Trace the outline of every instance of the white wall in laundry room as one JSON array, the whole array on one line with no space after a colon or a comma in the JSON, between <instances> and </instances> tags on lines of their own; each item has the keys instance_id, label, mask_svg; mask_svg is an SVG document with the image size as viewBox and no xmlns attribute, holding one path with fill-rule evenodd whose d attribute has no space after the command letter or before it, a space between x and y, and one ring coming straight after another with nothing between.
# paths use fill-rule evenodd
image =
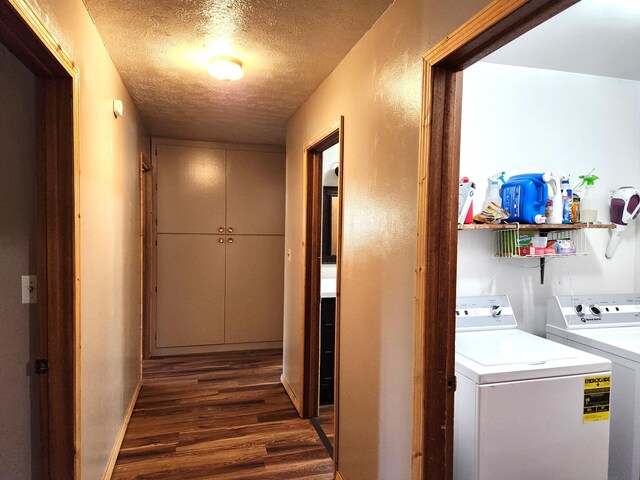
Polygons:
<instances>
[{"instance_id":1,"label":"white wall in laundry room","mask_svg":"<svg viewBox=\"0 0 640 480\"><path fill-rule=\"evenodd\" d=\"M460 174L476 182L478 191L474 206L477 213L484 200L488 177L498 171L506 171L505 177L522 173L539 173L545 171L571 175L571 184L576 185L579 175L588 173L593 167L600 179L597 184L599 210L598 221L609 222L608 196L611 190L629 183L640 188L640 82L588 75L487 63L479 63L464 71ZM634 225L630 225L613 259L606 259L604 255L609 237L607 230L585 231L589 256L554 260L547 262L545 285L540 285L539 261L535 259L507 259L495 257L495 232L460 231L459 239L457 295L509 294L522 329L544 336L546 300L552 295L576 293L611 293L637 290L640 285L640 259L636 253L639 236Z\"/></svg>"}]
</instances>

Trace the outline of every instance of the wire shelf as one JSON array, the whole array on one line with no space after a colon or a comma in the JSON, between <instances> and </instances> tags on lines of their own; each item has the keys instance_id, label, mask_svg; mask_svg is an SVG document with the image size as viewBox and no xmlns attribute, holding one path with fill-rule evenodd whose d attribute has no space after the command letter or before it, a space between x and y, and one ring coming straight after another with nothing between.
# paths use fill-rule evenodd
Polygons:
<instances>
[{"instance_id":1,"label":"wire shelf","mask_svg":"<svg viewBox=\"0 0 640 480\"><path fill-rule=\"evenodd\" d=\"M514 229L496 231L496 256L503 258L537 258L546 259L567 257L584 256L588 254L584 230L550 230L548 224L537 230L532 230L529 226L525 231L518 226ZM555 248L555 252L551 253L551 247L560 243L560 249ZM543 253L542 249L547 249Z\"/></svg>"}]
</instances>

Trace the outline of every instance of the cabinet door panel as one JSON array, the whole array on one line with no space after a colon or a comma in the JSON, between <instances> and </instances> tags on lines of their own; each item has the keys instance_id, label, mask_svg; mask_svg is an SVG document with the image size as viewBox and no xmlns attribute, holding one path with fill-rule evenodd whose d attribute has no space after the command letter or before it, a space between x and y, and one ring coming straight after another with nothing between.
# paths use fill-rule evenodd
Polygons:
<instances>
[{"instance_id":1,"label":"cabinet door panel","mask_svg":"<svg viewBox=\"0 0 640 480\"><path fill-rule=\"evenodd\" d=\"M285 171L285 156L281 153L273 153L227 150L227 227L233 228L233 234L284 234Z\"/></svg>"},{"instance_id":2,"label":"cabinet door panel","mask_svg":"<svg viewBox=\"0 0 640 480\"><path fill-rule=\"evenodd\" d=\"M207 148L166 145L158 144L157 150L158 233L219 233L218 228L225 226L225 150Z\"/></svg>"},{"instance_id":3,"label":"cabinet door panel","mask_svg":"<svg viewBox=\"0 0 640 480\"><path fill-rule=\"evenodd\" d=\"M284 254L284 236L233 236L233 243L227 243L227 269L225 335L226 343L234 343L272 341L282 341L283 316Z\"/></svg>"},{"instance_id":4,"label":"cabinet door panel","mask_svg":"<svg viewBox=\"0 0 640 480\"><path fill-rule=\"evenodd\" d=\"M224 343L225 252L225 243L217 243L221 237L212 235L158 234L157 309L157 347L170 347L219 344Z\"/></svg>"}]
</instances>

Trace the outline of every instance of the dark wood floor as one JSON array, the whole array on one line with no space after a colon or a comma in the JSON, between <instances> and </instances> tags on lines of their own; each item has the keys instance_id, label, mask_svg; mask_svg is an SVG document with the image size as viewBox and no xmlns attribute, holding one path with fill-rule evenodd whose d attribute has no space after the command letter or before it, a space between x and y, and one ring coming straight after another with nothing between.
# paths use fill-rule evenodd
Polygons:
<instances>
[{"instance_id":1,"label":"dark wood floor","mask_svg":"<svg viewBox=\"0 0 640 480\"><path fill-rule=\"evenodd\" d=\"M318 417L319 423L327 438L329 442L333 445L334 443L335 428L334 423L334 405L324 405L319 407L319 415Z\"/></svg>"},{"instance_id":2,"label":"dark wood floor","mask_svg":"<svg viewBox=\"0 0 640 480\"><path fill-rule=\"evenodd\" d=\"M321 405L319 408L318 416L310 420L315 429L330 455L333 459L334 444L335 430L334 405Z\"/></svg>"},{"instance_id":3,"label":"dark wood floor","mask_svg":"<svg viewBox=\"0 0 640 480\"><path fill-rule=\"evenodd\" d=\"M281 351L270 350L258 352L226 353L202 357L188 357L145 361L143 385L112 476L113 480L154 479L282 480L287 479L328 480L333 479L333 464L310 422L299 418L280 383Z\"/></svg>"}]
</instances>

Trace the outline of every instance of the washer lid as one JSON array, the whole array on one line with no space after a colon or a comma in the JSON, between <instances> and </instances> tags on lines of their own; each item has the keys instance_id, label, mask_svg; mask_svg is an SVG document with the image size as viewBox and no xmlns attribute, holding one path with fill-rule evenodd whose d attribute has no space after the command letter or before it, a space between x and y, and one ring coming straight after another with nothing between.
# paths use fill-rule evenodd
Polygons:
<instances>
[{"instance_id":1,"label":"washer lid","mask_svg":"<svg viewBox=\"0 0 640 480\"><path fill-rule=\"evenodd\" d=\"M519 330L498 331L459 332L456 337L456 370L479 384L493 383L602 372L611 370L611 361Z\"/></svg>"},{"instance_id":2,"label":"washer lid","mask_svg":"<svg viewBox=\"0 0 640 480\"><path fill-rule=\"evenodd\" d=\"M634 327L602 328L596 329L567 331L567 338L576 342L596 348L605 352L611 353L636 362L640 362L640 326Z\"/></svg>"},{"instance_id":3,"label":"washer lid","mask_svg":"<svg viewBox=\"0 0 640 480\"><path fill-rule=\"evenodd\" d=\"M558 348L559 344L547 340L533 335L522 336L517 330L510 330L498 335L485 334L469 335L458 335L456 342L456 352L483 366L491 366L521 364L543 364L549 361L577 358L576 351Z\"/></svg>"}]
</instances>

